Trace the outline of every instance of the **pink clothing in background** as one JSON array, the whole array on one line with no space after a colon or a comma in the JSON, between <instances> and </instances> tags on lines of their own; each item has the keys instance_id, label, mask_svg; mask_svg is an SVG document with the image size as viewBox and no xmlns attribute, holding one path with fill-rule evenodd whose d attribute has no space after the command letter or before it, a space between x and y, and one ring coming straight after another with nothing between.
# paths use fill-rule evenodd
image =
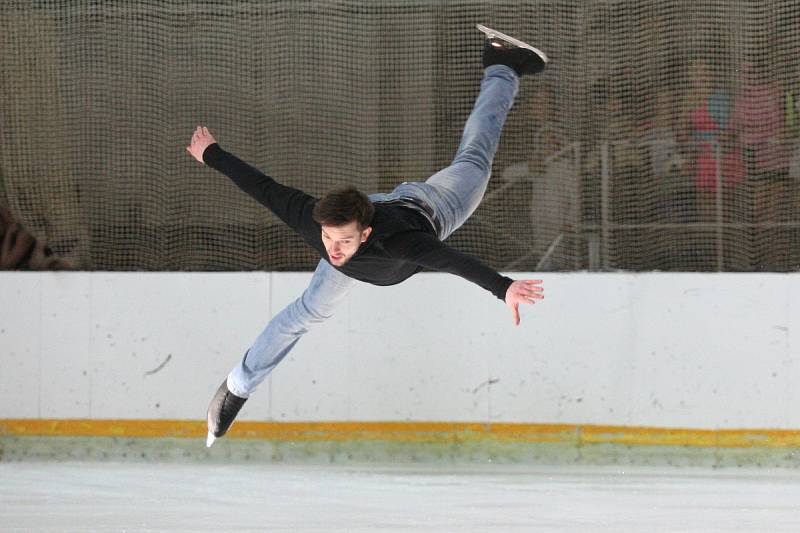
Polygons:
<instances>
[{"instance_id":1,"label":"pink clothing in background","mask_svg":"<svg viewBox=\"0 0 800 533\"><path fill-rule=\"evenodd\" d=\"M783 118L782 95L777 86L770 84L759 84L761 85L744 86L737 94L734 99L730 126L737 135L739 145L746 149L752 150L754 158L753 169L757 172L763 172L785 170L788 166L788 152L781 141Z\"/></svg>"},{"instance_id":2,"label":"pink clothing in background","mask_svg":"<svg viewBox=\"0 0 800 533\"><path fill-rule=\"evenodd\" d=\"M695 163L695 181L698 188L716 192L717 182L716 145L719 141L719 136L721 128L717 121L712 117L706 105L690 110L690 118L693 137L698 141ZM726 186L732 186L743 181L745 174L744 165L741 158L741 154L737 149L722 156L722 163L721 174Z\"/></svg>"}]
</instances>

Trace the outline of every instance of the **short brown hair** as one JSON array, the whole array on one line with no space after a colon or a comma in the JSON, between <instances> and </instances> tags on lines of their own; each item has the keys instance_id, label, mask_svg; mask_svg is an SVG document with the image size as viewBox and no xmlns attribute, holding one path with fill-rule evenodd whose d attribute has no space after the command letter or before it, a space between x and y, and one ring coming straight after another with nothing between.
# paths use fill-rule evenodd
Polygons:
<instances>
[{"instance_id":1,"label":"short brown hair","mask_svg":"<svg viewBox=\"0 0 800 533\"><path fill-rule=\"evenodd\" d=\"M314 207L312 215L314 220L321 225L332 226L344 226L355 220L361 230L371 224L374 214L374 206L366 195L351 186L344 186L330 191L317 201Z\"/></svg>"}]
</instances>

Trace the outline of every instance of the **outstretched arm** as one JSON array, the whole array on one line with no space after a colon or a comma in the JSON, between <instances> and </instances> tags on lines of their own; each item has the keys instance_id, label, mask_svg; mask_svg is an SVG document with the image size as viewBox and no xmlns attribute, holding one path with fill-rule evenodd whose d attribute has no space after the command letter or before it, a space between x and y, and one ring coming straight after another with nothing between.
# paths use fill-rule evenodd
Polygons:
<instances>
[{"instance_id":1,"label":"outstretched arm","mask_svg":"<svg viewBox=\"0 0 800 533\"><path fill-rule=\"evenodd\" d=\"M222 149L207 128L198 126L193 133L190 144L186 149L195 159L225 174L241 189L270 210L288 225L303 236L318 237L319 228L315 226L311 215L315 201L313 197L299 190L279 184L270 177Z\"/></svg>"},{"instance_id":2,"label":"outstretched arm","mask_svg":"<svg viewBox=\"0 0 800 533\"><path fill-rule=\"evenodd\" d=\"M486 289L505 302L511 311L515 324L520 325L519 304L532 304L544 298L540 280L513 280L500 274L483 263L477 258L449 247L434 236L418 232L411 232L394 237L386 246L391 247L396 257L415 263L430 269L454 274L473 282Z\"/></svg>"}]
</instances>

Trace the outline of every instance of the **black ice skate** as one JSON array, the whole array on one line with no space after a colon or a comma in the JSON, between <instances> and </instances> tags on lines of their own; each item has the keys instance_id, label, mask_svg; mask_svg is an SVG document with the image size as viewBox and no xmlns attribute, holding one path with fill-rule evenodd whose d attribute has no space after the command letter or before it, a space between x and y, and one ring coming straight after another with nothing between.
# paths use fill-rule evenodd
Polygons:
<instances>
[{"instance_id":1,"label":"black ice skate","mask_svg":"<svg viewBox=\"0 0 800 533\"><path fill-rule=\"evenodd\" d=\"M238 397L229 391L227 387L227 378L220 386L214 396L209 406L207 416L208 428L207 447L209 447L214 443L215 439L222 436L227 432L241 408L247 399Z\"/></svg>"},{"instance_id":2,"label":"black ice skate","mask_svg":"<svg viewBox=\"0 0 800 533\"><path fill-rule=\"evenodd\" d=\"M485 26L478 24L477 28L486 35L483 53L483 68L497 64L505 65L513 68L519 77L527 74L535 74L544 70L546 65L549 60L545 53L521 41Z\"/></svg>"}]
</instances>

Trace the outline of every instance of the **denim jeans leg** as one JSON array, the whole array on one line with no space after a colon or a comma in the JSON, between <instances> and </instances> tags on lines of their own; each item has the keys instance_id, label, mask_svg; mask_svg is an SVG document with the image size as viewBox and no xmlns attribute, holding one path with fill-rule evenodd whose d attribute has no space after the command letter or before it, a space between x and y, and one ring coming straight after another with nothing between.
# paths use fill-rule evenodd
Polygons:
<instances>
[{"instance_id":1,"label":"denim jeans leg","mask_svg":"<svg viewBox=\"0 0 800 533\"><path fill-rule=\"evenodd\" d=\"M314 325L331 317L335 309L345 298L356 281L339 272L325 261L321 259L314 273L308 287L300 297L273 317L240 362L230 373L227 380L228 389L237 396L247 398L291 350L302 336Z\"/></svg>"},{"instance_id":2,"label":"denim jeans leg","mask_svg":"<svg viewBox=\"0 0 800 533\"><path fill-rule=\"evenodd\" d=\"M518 91L519 79L511 68L501 65L494 65L485 70L479 95L465 126L460 144L451 165L434 174L425 182L435 190L430 201L442 224L442 234L440 238L444 239L461 226L476 209L482 200L490 178L492 162L496 152L504 123Z\"/></svg>"}]
</instances>

